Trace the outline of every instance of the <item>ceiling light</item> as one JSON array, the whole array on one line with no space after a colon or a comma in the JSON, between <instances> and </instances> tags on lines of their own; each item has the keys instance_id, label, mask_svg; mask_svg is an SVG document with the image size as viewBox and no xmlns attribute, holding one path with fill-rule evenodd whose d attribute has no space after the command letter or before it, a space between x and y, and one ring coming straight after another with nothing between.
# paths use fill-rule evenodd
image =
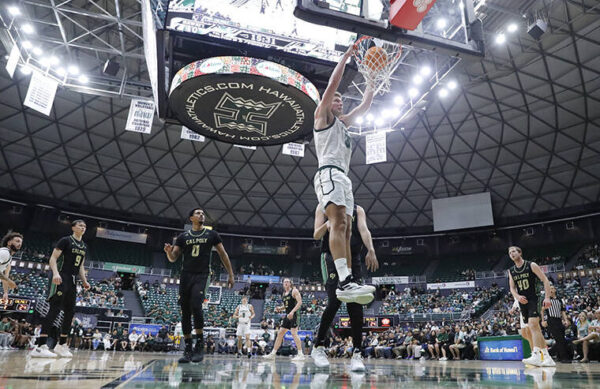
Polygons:
<instances>
[{"instance_id":1,"label":"ceiling light","mask_svg":"<svg viewBox=\"0 0 600 389\"><path fill-rule=\"evenodd\" d=\"M383 125L383 119L379 118L377 119L376 119L375 123L378 127L379 126Z\"/></svg>"},{"instance_id":2,"label":"ceiling light","mask_svg":"<svg viewBox=\"0 0 600 389\"><path fill-rule=\"evenodd\" d=\"M66 75L67 73L67 71L62 67L58 67L60 68L56 69L56 73L60 76L62 77Z\"/></svg>"},{"instance_id":3,"label":"ceiling light","mask_svg":"<svg viewBox=\"0 0 600 389\"><path fill-rule=\"evenodd\" d=\"M78 77L78 81L83 84L89 83L88 82L89 80L87 76L85 75L81 75Z\"/></svg>"},{"instance_id":4,"label":"ceiling light","mask_svg":"<svg viewBox=\"0 0 600 389\"><path fill-rule=\"evenodd\" d=\"M442 98L444 98L448 96L448 90L444 88L443 88L439 90L438 95Z\"/></svg>"},{"instance_id":5,"label":"ceiling light","mask_svg":"<svg viewBox=\"0 0 600 389\"><path fill-rule=\"evenodd\" d=\"M451 90L453 90L457 88L457 82L453 80L450 80L447 85L447 87Z\"/></svg>"},{"instance_id":6,"label":"ceiling light","mask_svg":"<svg viewBox=\"0 0 600 389\"><path fill-rule=\"evenodd\" d=\"M404 102L404 98L400 95L396 95L394 99L394 103L398 105L402 104Z\"/></svg>"},{"instance_id":7,"label":"ceiling light","mask_svg":"<svg viewBox=\"0 0 600 389\"><path fill-rule=\"evenodd\" d=\"M412 98L416 97L419 93L419 91L418 89L413 87L414 88L410 88L408 92L410 97Z\"/></svg>"},{"instance_id":8,"label":"ceiling light","mask_svg":"<svg viewBox=\"0 0 600 389\"><path fill-rule=\"evenodd\" d=\"M394 112L393 111L395 117L397 117L401 115L401 110L398 108L399 109L395 109Z\"/></svg>"},{"instance_id":9,"label":"ceiling light","mask_svg":"<svg viewBox=\"0 0 600 389\"><path fill-rule=\"evenodd\" d=\"M22 47L26 49L31 49L33 46L31 42L29 41L23 41L22 43Z\"/></svg>"},{"instance_id":10,"label":"ceiling light","mask_svg":"<svg viewBox=\"0 0 600 389\"><path fill-rule=\"evenodd\" d=\"M496 44L502 44L506 42L506 38L505 34L501 33L497 35L495 39Z\"/></svg>"},{"instance_id":11,"label":"ceiling light","mask_svg":"<svg viewBox=\"0 0 600 389\"><path fill-rule=\"evenodd\" d=\"M421 75L425 77L429 76L430 75L432 71L430 67L426 65L426 66L421 67L420 72Z\"/></svg>"},{"instance_id":12,"label":"ceiling light","mask_svg":"<svg viewBox=\"0 0 600 389\"><path fill-rule=\"evenodd\" d=\"M43 50L42 49L38 47L34 47L32 50L33 54L37 56L41 56L43 54Z\"/></svg>"},{"instance_id":13,"label":"ceiling light","mask_svg":"<svg viewBox=\"0 0 600 389\"><path fill-rule=\"evenodd\" d=\"M387 118L391 116L392 115L392 111L389 109L384 109L382 112L382 116L385 118Z\"/></svg>"},{"instance_id":14,"label":"ceiling light","mask_svg":"<svg viewBox=\"0 0 600 389\"><path fill-rule=\"evenodd\" d=\"M423 82L423 78L419 75L415 75L413 78L413 83L417 85L421 84Z\"/></svg>"},{"instance_id":15,"label":"ceiling light","mask_svg":"<svg viewBox=\"0 0 600 389\"><path fill-rule=\"evenodd\" d=\"M20 70L22 74L27 75L31 74L32 70L28 65L23 65L25 66L21 66Z\"/></svg>"},{"instance_id":16,"label":"ceiling light","mask_svg":"<svg viewBox=\"0 0 600 389\"><path fill-rule=\"evenodd\" d=\"M518 25L516 23L512 23L508 25L507 30L509 33L513 33L517 31L518 29Z\"/></svg>"},{"instance_id":17,"label":"ceiling light","mask_svg":"<svg viewBox=\"0 0 600 389\"><path fill-rule=\"evenodd\" d=\"M32 25L30 24L26 24L21 27L21 28L23 32L27 34L31 34L35 32L35 31Z\"/></svg>"},{"instance_id":18,"label":"ceiling light","mask_svg":"<svg viewBox=\"0 0 600 389\"><path fill-rule=\"evenodd\" d=\"M439 18L438 20L437 18L436 25L437 29L442 30L446 28L447 26L447 20L444 18Z\"/></svg>"},{"instance_id":19,"label":"ceiling light","mask_svg":"<svg viewBox=\"0 0 600 389\"><path fill-rule=\"evenodd\" d=\"M58 64L61 61L55 56L51 56L49 59L49 61L50 65L54 66Z\"/></svg>"},{"instance_id":20,"label":"ceiling light","mask_svg":"<svg viewBox=\"0 0 600 389\"><path fill-rule=\"evenodd\" d=\"M368 122L369 122L373 121L374 117L373 114L369 113L366 117Z\"/></svg>"},{"instance_id":21,"label":"ceiling light","mask_svg":"<svg viewBox=\"0 0 600 389\"><path fill-rule=\"evenodd\" d=\"M360 125L361 124L364 122L364 118L361 116L356 119L356 123Z\"/></svg>"},{"instance_id":22,"label":"ceiling light","mask_svg":"<svg viewBox=\"0 0 600 389\"><path fill-rule=\"evenodd\" d=\"M76 75L79 73L79 68L77 66L73 65L69 65L67 69L69 74Z\"/></svg>"},{"instance_id":23,"label":"ceiling light","mask_svg":"<svg viewBox=\"0 0 600 389\"><path fill-rule=\"evenodd\" d=\"M8 11L10 15L15 16L17 16L21 14L20 10L19 8L15 6L10 6L12 7L8 7Z\"/></svg>"}]
</instances>

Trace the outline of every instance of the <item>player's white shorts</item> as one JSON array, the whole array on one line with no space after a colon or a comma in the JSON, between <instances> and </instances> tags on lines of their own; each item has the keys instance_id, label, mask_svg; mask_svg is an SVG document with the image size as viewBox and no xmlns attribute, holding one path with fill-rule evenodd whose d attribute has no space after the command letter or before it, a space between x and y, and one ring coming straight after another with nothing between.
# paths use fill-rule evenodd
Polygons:
<instances>
[{"instance_id":1,"label":"player's white shorts","mask_svg":"<svg viewBox=\"0 0 600 389\"><path fill-rule=\"evenodd\" d=\"M346 214L352 216L354 205L354 201L352 189L352 182L346 174L338 168L326 166L319 169L316 174L314 180L314 188L317 195L320 206L324 211L329 203L333 203L339 206L345 206L346 210Z\"/></svg>"},{"instance_id":2,"label":"player's white shorts","mask_svg":"<svg viewBox=\"0 0 600 389\"><path fill-rule=\"evenodd\" d=\"M250 335L250 325L249 323L247 324L238 324L236 332L236 336L241 336L243 337L247 335Z\"/></svg>"}]
</instances>

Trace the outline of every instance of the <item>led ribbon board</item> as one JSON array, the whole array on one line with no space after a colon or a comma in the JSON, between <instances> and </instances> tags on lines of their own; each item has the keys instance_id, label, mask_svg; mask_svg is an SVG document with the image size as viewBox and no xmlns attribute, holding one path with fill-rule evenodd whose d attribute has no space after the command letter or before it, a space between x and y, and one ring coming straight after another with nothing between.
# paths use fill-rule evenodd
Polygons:
<instances>
[{"instance_id":1,"label":"led ribbon board","mask_svg":"<svg viewBox=\"0 0 600 389\"><path fill-rule=\"evenodd\" d=\"M169 95L169 104L177 119L189 129L207 137L233 144L253 146L275 145L291 142L305 137L312 132L315 110L319 100L319 93L313 84L300 73L279 64L256 58L233 56L231 57L215 57L191 63L182 68L174 77Z\"/></svg>"}]
</instances>

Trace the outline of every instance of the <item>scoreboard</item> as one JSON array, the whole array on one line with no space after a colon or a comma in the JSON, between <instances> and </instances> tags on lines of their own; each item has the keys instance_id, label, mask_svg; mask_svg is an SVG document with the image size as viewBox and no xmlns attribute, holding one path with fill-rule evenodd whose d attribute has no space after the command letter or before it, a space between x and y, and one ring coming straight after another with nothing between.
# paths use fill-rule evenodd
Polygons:
<instances>
[{"instance_id":1,"label":"scoreboard","mask_svg":"<svg viewBox=\"0 0 600 389\"><path fill-rule=\"evenodd\" d=\"M393 327L394 325L393 316L363 316L363 328L376 329L383 329ZM337 323L337 328L343 329L346 328L350 328L350 317L339 317Z\"/></svg>"},{"instance_id":2,"label":"scoreboard","mask_svg":"<svg viewBox=\"0 0 600 389\"><path fill-rule=\"evenodd\" d=\"M29 313L33 313L34 311L35 300L30 298L22 297L9 297L8 299L4 299L0 298L0 311L5 312L14 312Z\"/></svg>"}]
</instances>

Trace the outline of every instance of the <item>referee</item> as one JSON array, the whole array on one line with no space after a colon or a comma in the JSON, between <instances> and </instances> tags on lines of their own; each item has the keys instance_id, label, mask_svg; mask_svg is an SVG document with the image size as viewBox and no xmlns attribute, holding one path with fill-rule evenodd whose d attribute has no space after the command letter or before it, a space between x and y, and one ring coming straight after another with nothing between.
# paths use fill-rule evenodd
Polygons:
<instances>
[{"instance_id":1,"label":"referee","mask_svg":"<svg viewBox=\"0 0 600 389\"><path fill-rule=\"evenodd\" d=\"M549 331L556 342L559 360L564 363L571 363L572 358L569 355L567 344L565 337L565 328L562 321L563 319L567 320L567 317L564 305L561 300L556 297L556 288L551 285L550 292L550 298L551 304L550 308L546 308L542 307L542 318L545 318L544 311L547 311L547 319L542 322L542 327L548 327Z\"/></svg>"}]
</instances>

